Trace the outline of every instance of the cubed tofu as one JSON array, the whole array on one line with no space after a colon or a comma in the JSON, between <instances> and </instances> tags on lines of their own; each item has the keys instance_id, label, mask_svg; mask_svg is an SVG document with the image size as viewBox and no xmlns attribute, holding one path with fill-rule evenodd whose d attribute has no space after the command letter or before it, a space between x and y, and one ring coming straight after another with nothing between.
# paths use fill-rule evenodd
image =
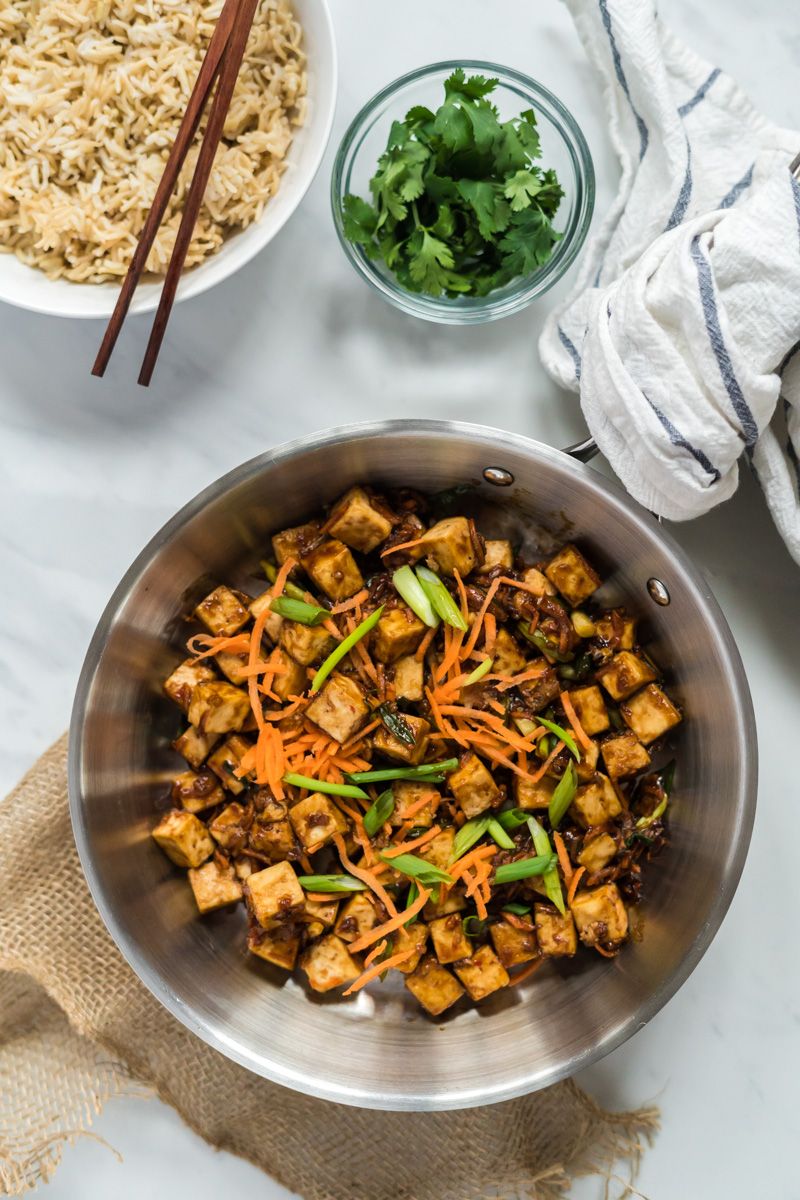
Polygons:
<instances>
[{"instance_id":1,"label":"cubed tofu","mask_svg":"<svg viewBox=\"0 0 800 1200\"><path fill-rule=\"evenodd\" d=\"M488 810L499 800L500 791L489 770L474 753L470 752L462 758L458 768L447 777L448 786L468 820Z\"/></svg>"},{"instance_id":2,"label":"cubed tofu","mask_svg":"<svg viewBox=\"0 0 800 1200\"><path fill-rule=\"evenodd\" d=\"M253 850L265 855L272 861L277 863L296 855L297 846L292 825L287 817L271 822L257 816L250 828L248 836L248 844Z\"/></svg>"},{"instance_id":3,"label":"cubed tofu","mask_svg":"<svg viewBox=\"0 0 800 1200\"><path fill-rule=\"evenodd\" d=\"M204 598L194 610L194 614L214 636L230 637L237 633L249 620L248 609L239 597L231 589L221 585Z\"/></svg>"},{"instance_id":4,"label":"cubed tofu","mask_svg":"<svg viewBox=\"0 0 800 1200\"><path fill-rule=\"evenodd\" d=\"M347 820L329 796L321 793L313 793L290 808L289 815L292 825L307 854L313 854L331 841L336 833L344 833L347 829Z\"/></svg>"},{"instance_id":5,"label":"cubed tofu","mask_svg":"<svg viewBox=\"0 0 800 1200\"><path fill-rule=\"evenodd\" d=\"M238 795L242 792L249 776L238 777L235 772L240 768L241 761L244 756L251 748L251 744L244 738L237 734L230 737L209 757L207 766L212 770L222 783L224 787L234 795Z\"/></svg>"},{"instance_id":6,"label":"cubed tofu","mask_svg":"<svg viewBox=\"0 0 800 1200\"><path fill-rule=\"evenodd\" d=\"M563 915L551 906L536 903L534 907L535 922L538 945L542 954L549 957L558 957L573 956L577 951L577 938L574 920L570 911Z\"/></svg>"},{"instance_id":7,"label":"cubed tofu","mask_svg":"<svg viewBox=\"0 0 800 1200\"><path fill-rule=\"evenodd\" d=\"M304 560L305 569L316 586L335 602L350 598L363 587L363 577L349 548L342 542L336 539L330 539L321 544L308 554Z\"/></svg>"},{"instance_id":8,"label":"cubed tofu","mask_svg":"<svg viewBox=\"0 0 800 1200\"><path fill-rule=\"evenodd\" d=\"M441 869L446 870L451 861L453 846L455 838L455 831L452 827L448 827L443 830L417 851L419 857Z\"/></svg>"},{"instance_id":9,"label":"cubed tofu","mask_svg":"<svg viewBox=\"0 0 800 1200\"><path fill-rule=\"evenodd\" d=\"M290 620L284 620L280 634L280 643L289 655L304 667L319 662L328 655L335 645L335 640L323 626L309 626Z\"/></svg>"},{"instance_id":10,"label":"cubed tofu","mask_svg":"<svg viewBox=\"0 0 800 1200\"><path fill-rule=\"evenodd\" d=\"M486 539L485 544L485 554L483 563L476 570L476 574L484 574L496 567L500 567L506 571L510 570L513 564L513 553L510 541L503 539Z\"/></svg>"},{"instance_id":11,"label":"cubed tofu","mask_svg":"<svg viewBox=\"0 0 800 1200\"><path fill-rule=\"evenodd\" d=\"M559 779L552 775L547 774L541 778L535 781L514 775L513 780L514 797L516 806L525 810L539 810L548 808L554 791Z\"/></svg>"},{"instance_id":12,"label":"cubed tofu","mask_svg":"<svg viewBox=\"0 0 800 1200\"><path fill-rule=\"evenodd\" d=\"M274 654L274 661L278 669L270 689L284 702L292 696L301 695L304 691L308 682L305 668L293 658L281 646Z\"/></svg>"},{"instance_id":13,"label":"cubed tofu","mask_svg":"<svg viewBox=\"0 0 800 1200\"><path fill-rule=\"evenodd\" d=\"M496 637L493 655L492 673L511 676L519 673L525 669L527 662L526 657L518 643L506 629L498 628Z\"/></svg>"},{"instance_id":14,"label":"cubed tofu","mask_svg":"<svg viewBox=\"0 0 800 1200\"><path fill-rule=\"evenodd\" d=\"M306 974L311 988L318 992L326 992L356 980L361 973L361 965L351 954L345 942L334 934L328 934L310 946L301 957L300 964L301 968Z\"/></svg>"},{"instance_id":15,"label":"cubed tofu","mask_svg":"<svg viewBox=\"0 0 800 1200\"><path fill-rule=\"evenodd\" d=\"M601 578L586 560L576 546L568 544L548 562L545 571L547 577L571 606L576 607L588 599L602 583Z\"/></svg>"},{"instance_id":16,"label":"cubed tofu","mask_svg":"<svg viewBox=\"0 0 800 1200\"><path fill-rule=\"evenodd\" d=\"M456 979L431 954L421 960L415 970L405 977L405 986L426 1011L433 1016L439 1015L458 1001L464 995L464 990Z\"/></svg>"},{"instance_id":17,"label":"cubed tofu","mask_svg":"<svg viewBox=\"0 0 800 1200\"><path fill-rule=\"evenodd\" d=\"M197 773L192 770L183 772L175 778L172 785L171 796L173 804L192 813L196 813L224 802L225 795L215 775L207 769Z\"/></svg>"},{"instance_id":18,"label":"cubed tofu","mask_svg":"<svg viewBox=\"0 0 800 1200\"><path fill-rule=\"evenodd\" d=\"M430 933L436 955L439 962L445 964L453 963L462 959L469 958L472 954L472 944L464 932L462 920L460 913L456 912L433 920L430 925Z\"/></svg>"},{"instance_id":19,"label":"cubed tofu","mask_svg":"<svg viewBox=\"0 0 800 1200\"><path fill-rule=\"evenodd\" d=\"M423 828L429 828L433 823L436 812L441 801L440 791L435 786L424 781L398 780L391 783L395 804L390 820L392 825L398 826L407 820L413 819L414 825Z\"/></svg>"},{"instance_id":20,"label":"cubed tofu","mask_svg":"<svg viewBox=\"0 0 800 1200\"><path fill-rule=\"evenodd\" d=\"M467 906L465 888L457 883L456 885L445 890L441 890L438 898L428 900L423 910L423 915L426 921L430 922L444 916L454 913L461 913Z\"/></svg>"},{"instance_id":21,"label":"cubed tofu","mask_svg":"<svg viewBox=\"0 0 800 1200\"><path fill-rule=\"evenodd\" d=\"M403 606L386 610L378 623L372 636L372 652L375 658L386 664L390 664L403 657L412 654L418 647L428 627L410 610Z\"/></svg>"},{"instance_id":22,"label":"cubed tofu","mask_svg":"<svg viewBox=\"0 0 800 1200\"><path fill-rule=\"evenodd\" d=\"M187 659L178 666L170 675L163 684L163 692L186 713L188 713L192 697L198 685L215 681L217 677L214 671L205 663Z\"/></svg>"},{"instance_id":23,"label":"cubed tofu","mask_svg":"<svg viewBox=\"0 0 800 1200\"><path fill-rule=\"evenodd\" d=\"M396 736L383 726L377 730L373 738L373 745L376 752L395 761L412 765L418 765L425 755L429 744L429 722L424 718L403 714L404 720L414 736L414 743L410 744Z\"/></svg>"},{"instance_id":24,"label":"cubed tofu","mask_svg":"<svg viewBox=\"0 0 800 1200\"><path fill-rule=\"evenodd\" d=\"M610 725L610 720L600 688L595 684L570 691L569 697L580 723L587 735L591 736L606 731Z\"/></svg>"},{"instance_id":25,"label":"cubed tofu","mask_svg":"<svg viewBox=\"0 0 800 1200\"><path fill-rule=\"evenodd\" d=\"M225 849L229 851L239 851L247 844L248 832L246 824L248 817L248 810L241 804L235 801L226 805L208 824L208 829L215 841Z\"/></svg>"},{"instance_id":26,"label":"cubed tofu","mask_svg":"<svg viewBox=\"0 0 800 1200\"><path fill-rule=\"evenodd\" d=\"M617 851L617 845L615 839L606 832L601 832L586 839L578 855L578 863L585 868L590 875L602 870L614 857Z\"/></svg>"},{"instance_id":27,"label":"cubed tofu","mask_svg":"<svg viewBox=\"0 0 800 1200\"><path fill-rule=\"evenodd\" d=\"M424 674L424 664L411 655L399 658L396 662L394 668L394 681L396 699L419 703L423 698Z\"/></svg>"},{"instance_id":28,"label":"cubed tofu","mask_svg":"<svg viewBox=\"0 0 800 1200\"><path fill-rule=\"evenodd\" d=\"M184 868L198 868L214 851L214 843L205 825L195 815L184 810L175 810L168 812L152 831L152 837L174 864Z\"/></svg>"},{"instance_id":29,"label":"cubed tofu","mask_svg":"<svg viewBox=\"0 0 800 1200\"><path fill-rule=\"evenodd\" d=\"M532 961L539 957L535 929L519 929L502 920L491 925L489 931L497 956L506 969Z\"/></svg>"},{"instance_id":30,"label":"cubed tofu","mask_svg":"<svg viewBox=\"0 0 800 1200\"><path fill-rule=\"evenodd\" d=\"M454 970L473 1001L478 1002L510 983L510 976L490 945L484 944L468 961L455 965Z\"/></svg>"},{"instance_id":31,"label":"cubed tofu","mask_svg":"<svg viewBox=\"0 0 800 1200\"><path fill-rule=\"evenodd\" d=\"M320 537L321 523L318 519L295 527L288 528L274 535L271 540L274 553L279 566L284 564L290 558L294 558L300 564L308 550ZM297 567L294 567L293 574L297 573Z\"/></svg>"},{"instance_id":32,"label":"cubed tofu","mask_svg":"<svg viewBox=\"0 0 800 1200\"><path fill-rule=\"evenodd\" d=\"M306 709L306 715L327 734L340 743L344 743L354 736L365 723L369 715L369 709L365 701L363 690L355 680L339 673L334 673L324 685L319 693Z\"/></svg>"},{"instance_id":33,"label":"cubed tofu","mask_svg":"<svg viewBox=\"0 0 800 1200\"><path fill-rule=\"evenodd\" d=\"M252 793L253 804L259 819L268 822L274 822L288 818L288 804L276 799L268 787L257 787Z\"/></svg>"},{"instance_id":34,"label":"cubed tofu","mask_svg":"<svg viewBox=\"0 0 800 1200\"><path fill-rule=\"evenodd\" d=\"M366 553L370 552L389 536L392 528L392 523L384 512L370 498L366 491L360 487L353 487L334 505L327 523L327 529L330 534L353 549Z\"/></svg>"},{"instance_id":35,"label":"cubed tofu","mask_svg":"<svg viewBox=\"0 0 800 1200\"><path fill-rule=\"evenodd\" d=\"M215 656L216 666L229 682L239 687L247 681L246 671L248 664L248 653L239 654L226 651L220 651Z\"/></svg>"},{"instance_id":36,"label":"cubed tofu","mask_svg":"<svg viewBox=\"0 0 800 1200\"><path fill-rule=\"evenodd\" d=\"M611 781L600 773L595 781L579 787L569 811L575 820L584 828L588 828L606 823L621 813L623 809L619 796Z\"/></svg>"},{"instance_id":37,"label":"cubed tofu","mask_svg":"<svg viewBox=\"0 0 800 1200\"><path fill-rule=\"evenodd\" d=\"M187 875L200 913L207 913L242 900L242 886L231 866L222 866L213 858L198 868L190 868Z\"/></svg>"},{"instance_id":38,"label":"cubed tofu","mask_svg":"<svg viewBox=\"0 0 800 1200\"><path fill-rule=\"evenodd\" d=\"M277 918L282 918L304 907L305 896L292 867L288 862L279 862L251 875L247 881L247 888L250 907L256 919L262 926L267 927Z\"/></svg>"},{"instance_id":39,"label":"cubed tofu","mask_svg":"<svg viewBox=\"0 0 800 1200\"><path fill-rule=\"evenodd\" d=\"M284 619L278 613L270 611L263 628L264 634L269 642L273 644L278 644ZM254 620L261 616L264 610L269 608L273 598L271 588L267 590L251 601L249 608L251 616Z\"/></svg>"},{"instance_id":40,"label":"cubed tofu","mask_svg":"<svg viewBox=\"0 0 800 1200\"><path fill-rule=\"evenodd\" d=\"M519 685L519 690L527 706L534 714L542 711L558 698L562 689L562 684L554 667L541 659L538 674ZM529 669L534 670L534 663Z\"/></svg>"},{"instance_id":41,"label":"cubed tofu","mask_svg":"<svg viewBox=\"0 0 800 1200\"><path fill-rule=\"evenodd\" d=\"M172 743L172 748L182 755L189 765L196 770L203 764L213 748L219 740L218 735L211 735L203 734L193 726L189 725Z\"/></svg>"},{"instance_id":42,"label":"cubed tofu","mask_svg":"<svg viewBox=\"0 0 800 1200\"><path fill-rule=\"evenodd\" d=\"M440 573L452 576L457 571L463 578L469 574L478 563L478 557L473 543L469 520L462 516L440 520L422 536L420 546L431 567Z\"/></svg>"},{"instance_id":43,"label":"cubed tofu","mask_svg":"<svg viewBox=\"0 0 800 1200\"><path fill-rule=\"evenodd\" d=\"M581 941L589 947L598 944L617 944L626 938L628 931L628 915L616 884L611 882L596 888L577 892L571 904L571 909Z\"/></svg>"},{"instance_id":44,"label":"cubed tofu","mask_svg":"<svg viewBox=\"0 0 800 1200\"><path fill-rule=\"evenodd\" d=\"M611 697L616 700L626 699L645 684L656 679L656 673L647 661L628 651L621 651L612 658L610 662L597 671L596 676Z\"/></svg>"},{"instance_id":45,"label":"cubed tofu","mask_svg":"<svg viewBox=\"0 0 800 1200\"><path fill-rule=\"evenodd\" d=\"M521 579L533 593L534 595L541 596L548 595L553 597L556 593L556 588L553 584L542 571L535 567L530 567L523 572Z\"/></svg>"},{"instance_id":46,"label":"cubed tofu","mask_svg":"<svg viewBox=\"0 0 800 1200\"><path fill-rule=\"evenodd\" d=\"M234 870L238 879L242 881L246 880L252 874L257 870L252 859L248 858L239 858L234 863Z\"/></svg>"},{"instance_id":47,"label":"cubed tofu","mask_svg":"<svg viewBox=\"0 0 800 1200\"><path fill-rule=\"evenodd\" d=\"M342 905L335 926L335 932L337 936L347 943L353 942L368 933L380 923L381 919L378 914L370 893L365 891L354 895Z\"/></svg>"},{"instance_id":48,"label":"cubed tofu","mask_svg":"<svg viewBox=\"0 0 800 1200\"><path fill-rule=\"evenodd\" d=\"M292 971L295 965L300 945L300 936L288 930L279 929L272 933L267 933L263 930L253 929L248 937L248 949L251 953L273 965L288 971Z\"/></svg>"},{"instance_id":49,"label":"cubed tofu","mask_svg":"<svg viewBox=\"0 0 800 1200\"><path fill-rule=\"evenodd\" d=\"M412 973L418 966L426 948L428 937L428 927L421 921L417 920L410 925L401 927L393 936L392 953L402 953L412 949L414 953L411 957L398 965L396 969L403 974L407 975Z\"/></svg>"},{"instance_id":50,"label":"cubed tofu","mask_svg":"<svg viewBox=\"0 0 800 1200\"><path fill-rule=\"evenodd\" d=\"M619 706L622 717L643 744L647 745L662 736L681 721L681 714L663 690L654 684L650 684Z\"/></svg>"},{"instance_id":51,"label":"cubed tofu","mask_svg":"<svg viewBox=\"0 0 800 1200\"><path fill-rule=\"evenodd\" d=\"M306 898L303 919L305 924L306 934L309 939L314 939L322 935L324 931L334 925L338 914L339 904L337 900L325 901L313 901Z\"/></svg>"},{"instance_id":52,"label":"cubed tofu","mask_svg":"<svg viewBox=\"0 0 800 1200\"><path fill-rule=\"evenodd\" d=\"M217 681L198 684L193 691L188 714L190 723L195 726L204 734L223 734L240 730L251 711L249 698L246 692L226 682Z\"/></svg>"},{"instance_id":53,"label":"cubed tofu","mask_svg":"<svg viewBox=\"0 0 800 1200\"><path fill-rule=\"evenodd\" d=\"M601 744L601 752L606 770L610 778L615 779L636 774L644 770L651 762L650 754L633 733L625 733L605 739Z\"/></svg>"},{"instance_id":54,"label":"cubed tofu","mask_svg":"<svg viewBox=\"0 0 800 1200\"><path fill-rule=\"evenodd\" d=\"M636 620L624 613L624 610L611 610L595 622L595 636L602 642L612 646L618 650L632 650L635 644L636 636ZM611 611L617 614L612 618Z\"/></svg>"},{"instance_id":55,"label":"cubed tofu","mask_svg":"<svg viewBox=\"0 0 800 1200\"><path fill-rule=\"evenodd\" d=\"M575 764L578 780L583 783L589 782L593 781L596 773L599 759L599 745L596 741L591 740L588 748L581 746L581 758L579 762Z\"/></svg>"}]
</instances>

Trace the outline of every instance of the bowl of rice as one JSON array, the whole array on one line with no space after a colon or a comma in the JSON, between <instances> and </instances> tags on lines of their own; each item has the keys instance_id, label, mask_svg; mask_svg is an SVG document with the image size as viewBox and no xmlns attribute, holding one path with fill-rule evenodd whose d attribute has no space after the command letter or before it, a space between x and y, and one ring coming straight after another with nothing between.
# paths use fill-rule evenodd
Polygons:
<instances>
[{"instance_id":1,"label":"bowl of rice","mask_svg":"<svg viewBox=\"0 0 800 1200\"><path fill-rule=\"evenodd\" d=\"M0 275L0 300L40 313L80 318L102 318L110 315L224 0L16 0L0 10ZM319 166L331 131L336 97L336 50L327 0L261 0L176 299L194 297L238 270L277 234L301 201ZM199 135L185 163L130 311L147 313L156 307L200 145Z\"/></svg>"}]
</instances>

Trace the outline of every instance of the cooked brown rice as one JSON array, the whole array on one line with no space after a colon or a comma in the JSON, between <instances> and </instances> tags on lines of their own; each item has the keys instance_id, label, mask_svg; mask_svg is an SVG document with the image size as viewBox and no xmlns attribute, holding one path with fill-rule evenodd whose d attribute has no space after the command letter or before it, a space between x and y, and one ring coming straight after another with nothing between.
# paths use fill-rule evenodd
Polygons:
<instances>
[{"instance_id":1,"label":"cooked brown rice","mask_svg":"<svg viewBox=\"0 0 800 1200\"><path fill-rule=\"evenodd\" d=\"M0 0L0 247L54 277L83 282L106 282L124 275L222 5L222 0L4 0ZM267 201L276 192L294 130L303 121L306 83L301 30L287 0L261 1L187 260L193 266L218 250L227 233L258 220ZM179 222L182 202L196 163L199 141L189 155L148 261L150 271L165 272Z\"/></svg>"}]
</instances>

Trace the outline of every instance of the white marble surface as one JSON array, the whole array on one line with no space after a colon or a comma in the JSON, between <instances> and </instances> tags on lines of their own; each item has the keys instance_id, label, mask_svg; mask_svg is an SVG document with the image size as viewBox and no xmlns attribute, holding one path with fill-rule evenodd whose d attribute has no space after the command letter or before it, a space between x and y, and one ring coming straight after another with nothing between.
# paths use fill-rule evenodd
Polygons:
<instances>
[{"instance_id":1,"label":"white marble surface","mask_svg":"<svg viewBox=\"0 0 800 1200\"><path fill-rule=\"evenodd\" d=\"M104 384L88 377L101 329L96 323L68 324L4 308L0 313L0 567L4 598L0 642L1 785L8 787L67 724L73 690L88 637L114 585L141 546L186 499L227 469L273 443L328 425L378 416L420 415L488 421L562 445L581 435L581 420L573 399L559 394L542 373L534 347L546 304L492 327L468 331L422 325L373 300L340 253L328 212L327 187L332 151L307 200L282 236L239 276L175 312L154 386L146 393L133 383L148 331L144 319L130 322ZM750 856L733 907L711 950L681 992L645 1030L582 1079L602 1101L621 1106L656 1099L663 1108L664 1128L645 1159L639 1185L651 1200L704 1196L743 1200L763 1192L779 1200L800 1198L795 1159L800 1033L794 759L800 655L796 619L799 577L772 528L754 484L747 478L735 500L702 521L674 532L707 573L741 648L755 699L762 755L760 807ZM392 7L369 0L333 0L341 59L341 94L334 139L360 103L389 78L425 61L462 56L495 59L536 75L563 97L585 129L597 166L599 215L611 197L617 173L595 86L564 8L553 0L437 0ZM47 1200L128 1199L146 1194L196 1200L236 1191L275 1200L289 1195L246 1164L209 1150L158 1102L112 1102L94 1128L125 1156L122 1165L104 1148L88 1140L68 1149ZM773 120L797 126L800 31L795 0L662 1L662 16L703 54L734 73ZM595 1182L579 1184L574 1194L587 1200L601 1194Z\"/></svg>"}]
</instances>

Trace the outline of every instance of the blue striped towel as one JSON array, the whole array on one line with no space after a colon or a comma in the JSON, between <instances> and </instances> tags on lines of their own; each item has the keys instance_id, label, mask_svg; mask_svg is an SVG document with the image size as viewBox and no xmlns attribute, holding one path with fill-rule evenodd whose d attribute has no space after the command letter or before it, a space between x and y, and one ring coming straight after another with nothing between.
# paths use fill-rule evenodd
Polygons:
<instances>
[{"instance_id":1,"label":"blue striped towel","mask_svg":"<svg viewBox=\"0 0 800 1200\"><path fill-rule=\"evenodd\" d=\"M539 345L542 363L558 383L579 393L591 433L630 493L649 509L675 521L694 518L731 496L738 484L738 463L743 453L758 478L777 526L795 560L800 561L800 186L788 167L800 147L800 134L774 126L757 112L732 79L691 52L660 23L651 0L566 0L588 55L603 78L612 140L623 165L620 189L614 205L585 253L573 294L548 318Z\"/></svg>"}]
</instances>

